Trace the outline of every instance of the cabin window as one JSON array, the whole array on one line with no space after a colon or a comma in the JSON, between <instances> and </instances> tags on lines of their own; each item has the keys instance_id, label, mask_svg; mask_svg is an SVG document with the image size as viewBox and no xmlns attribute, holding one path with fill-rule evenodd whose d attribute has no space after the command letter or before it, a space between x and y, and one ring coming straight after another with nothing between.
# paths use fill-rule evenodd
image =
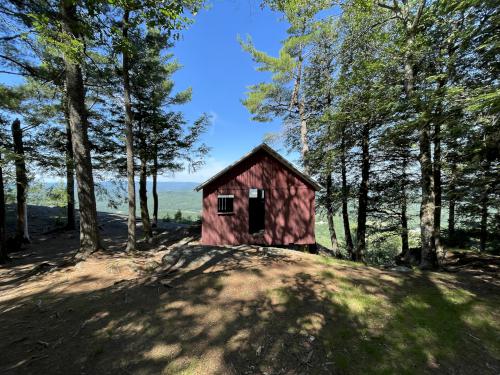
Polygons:
<instances>
[{"instance_id":1,"label":"cabin window","mask_svg":"<svg viewBox=\"0 0 500 375\"><path fill-rule=\"evenodd\" d=\"M249 234L255 234L264 231L265 227L265 191L262 189L251 188L249 191Z\"/></svg>"},{"instance_id":2,"label":"cabin window","mask_svg":"<svg viewBox=\"0 0 500 375\"><path fill-rule=\"evenodd\" d=\"M233 207L234 195L218 195L218 213L221 214L228 214L233 213Z\"/></svg>"}]
</instances>

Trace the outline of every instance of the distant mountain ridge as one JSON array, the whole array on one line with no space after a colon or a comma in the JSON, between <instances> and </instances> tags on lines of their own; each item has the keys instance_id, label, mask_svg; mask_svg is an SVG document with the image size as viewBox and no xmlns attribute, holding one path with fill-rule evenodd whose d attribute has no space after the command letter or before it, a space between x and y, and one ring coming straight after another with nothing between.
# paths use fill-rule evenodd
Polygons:
<instances>
[{"instance_id":1,"label":"distant mountain ridge","mask_svg":"<svg viewBox=\"0 0 500 375\"><path fill-rule=\"evenodd\" d=\"M158 192L173 191L191 191L200 184L199 182L177 181L158 181L157 186ZM120 180L116 181L100 181L96 183L102 187L107 189L111 189L116 188L116 184L121 183L125 189L126 187L126 180ZM59 184L55 182L47 182L43 184L48 187L52 187ZM152 181L147 181L147 188L148 192L152 192ZM138 181L135 186L138 190Z\"/></svg>"}]
</instances>

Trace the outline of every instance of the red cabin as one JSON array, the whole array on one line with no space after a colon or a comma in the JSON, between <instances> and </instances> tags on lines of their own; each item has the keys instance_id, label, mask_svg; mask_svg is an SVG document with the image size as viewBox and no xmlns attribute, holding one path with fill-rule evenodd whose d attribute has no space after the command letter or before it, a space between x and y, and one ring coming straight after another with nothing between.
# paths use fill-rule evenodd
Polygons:
<instances>
[{"instance_id":1,"label":"red cabin","mask_svg":"<svg viewBox=\"0 0 500 375\"><path fill-rule=\"evenodd\" d=\"M315 245L315 193L322 187L311 178L298 170L275 151L265 144L261 144L242 158L197 187L197 192L203 188L202 243L209 245L261 244L266 245Z\"/></svg>"}]
</instances>

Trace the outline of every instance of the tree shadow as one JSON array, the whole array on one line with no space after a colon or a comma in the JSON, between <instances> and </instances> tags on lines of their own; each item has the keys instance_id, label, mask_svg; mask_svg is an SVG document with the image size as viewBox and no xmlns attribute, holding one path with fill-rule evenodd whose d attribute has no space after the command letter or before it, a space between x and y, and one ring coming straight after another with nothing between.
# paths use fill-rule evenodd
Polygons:
<instances>
[{"instance_id":1,"label":"tree shadow","mask_svg":"<svg viewBox=\"0 0 500 375\"><path fill-rule=\"evenodd\" d=\"M344 263L328 266L291 259L286 252L269 252L253 248L187 246L177 252L188 254L177 271L166 276L166 284L138 279L95 290L72 292L69 284L63 293L51 285L34 293L0 300L0 338L0 352L2 368L7 373L109 373L154 374L201 373L254 374L402 373L498 373L500 366L497 349L498 327L474 315L490 313L498 303L498 298L487 300L467 289L456 290L445 285L446 280L429 273L402 275ZM76 288L89 280L73 279L67 282Z\"/></svg>"}]
</instances>

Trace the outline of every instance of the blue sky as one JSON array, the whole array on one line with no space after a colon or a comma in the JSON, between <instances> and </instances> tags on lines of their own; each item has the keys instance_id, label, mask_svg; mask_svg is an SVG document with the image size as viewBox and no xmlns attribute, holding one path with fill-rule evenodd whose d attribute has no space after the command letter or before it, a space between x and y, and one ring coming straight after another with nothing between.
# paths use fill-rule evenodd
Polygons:
<instances>
[{"instance_id":1,"label":"blue sky","mask_svg":"<svg viewBox=\"0 0 500 375\"><path fill-rule=\"evenodd\" d=\"M281 125L279 121L271 123L258 123L251 120L250 114L241 103L248 86L269 79L270 74L256 71L255 66L248 53L243 51L237 40L238 35L242 37L251 36L257 48L276 56L286 35L287 24L280 19L280 15L267 9L261 9L261 0L211 0L209 9L203 10L196 16L192 25L182 33L182 38L178 41L173 49L175 56L184 67L175 74L176 89L180 91L188 87L193 89L193 101L179 108L191 122L204 112L209 113L213 119L212 125L202 139L211 149L205 166L194 174L178 173L174 176L162 176L161 181L203 181L246 153L261 142L266 133L280 131ZM21 83L21 79L16 76L0 74L0 81L11 85ZM284 148L278 143L273 145L279 152L285 152ZM287 155L293 163L298 155Z\"/></svg>"},{"instance_id":2,"label":"blue sky","mask_svg":"<svg viewBox=\"0 0 500 375\"><path fill-rule=\"evenodd\" d=\"M213 115L213 124L202 140L212 148L205 167L195 174L180 173L172 178L165 177L165 179L202 181L241 156L260 143L266 133L279 131L281 127L279 121L272 123L259 123L252 121L249 113L241 103L248 86L269 79L269 74L255 71L255 65L248 54L242 50L237 40L237 36L245 37L251 35L256 47L273 55L277 55L281 42L286 36L287 24L280 20L280 15L267 9L261 9L259 0L212 0L211 8L198 14L193 25L183 33L182 40L178 42L173 51L184 68L175 75L176 88L182 89L190 85L193 89L193 99L191 103L181 107L191 121L204 111ZM278 150L282 151L277 143Z\"/></svg>"}]
</instances>

